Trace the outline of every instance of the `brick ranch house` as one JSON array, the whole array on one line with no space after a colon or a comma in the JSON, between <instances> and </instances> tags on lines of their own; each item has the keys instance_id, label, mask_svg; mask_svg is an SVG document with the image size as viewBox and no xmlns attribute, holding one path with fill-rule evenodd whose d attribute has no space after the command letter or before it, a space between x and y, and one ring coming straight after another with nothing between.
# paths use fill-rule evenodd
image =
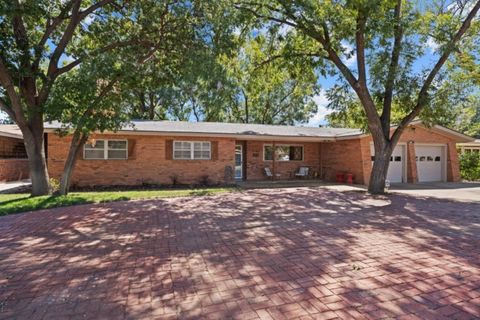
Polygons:
<instances>
[{"instance_id":1,"label":"brick ranch house","mask_svg":"<svg viewBox=\"0 0 480 320\"><path fill-rule=\"evenodd\" d=\"M29 169L26 151L24 145L22 133L16 125L2 125L0 127L0 182L20 180L25 179L29 177Z\"/></svg>"},{"instance_id":2,"label":"brick ranch house","mask_svg":"<svg viewBox=\"0 0 480 320\"><path fill-rule=\"evenodd\" d=\"M76 164L71 184L79 186L162 184L182 183L193 184L208 181L212 183L232 183L239 180L253 181L258 180L296 178L295 172L301 167L309 167L309 177L329 181L335 181L337 173L353 173L355 183L368 184L373 156L373 145L371 136L356 129L334 128L321 128L228 123L153 121L133 121L131 125L125 127L115 133L95 134L85 146ZM414 122L405 131L392 156L388 177L392 183L439 181L460 181L456 143L472 141L470 137L441 126L425 127L419 122ZM69 150L70 138L57 135L58 123L45 124L48 168L51 177L59 179ZM265 168L269 168L273 177L267 177Z\"/></svg>"}]
</instances>

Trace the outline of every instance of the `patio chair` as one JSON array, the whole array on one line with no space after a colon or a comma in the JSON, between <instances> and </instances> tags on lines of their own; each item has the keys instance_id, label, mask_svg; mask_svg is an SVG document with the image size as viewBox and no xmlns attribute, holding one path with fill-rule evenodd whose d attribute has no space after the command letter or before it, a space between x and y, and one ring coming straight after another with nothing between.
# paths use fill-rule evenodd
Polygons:
<instances>
[{"instance_id":1,"label":"patio chair","mask_svg":"<svg viewBox=\"0 0 480 320\"><path fill-rule=\"evenodd\" d=\"M309 173L309 168L307 167L299 167L298 172L295 173L295 176L301 178L303 177L304 178L308 177Z\"/></svg>"},{"instance_id":2,"label":"patio chair","mask_svg":"<svg viewBox=\"0 0 480 320\"><path fill-rule=\"evenodd\" d=\"M272 179L274 178L274 176L270 168L269 167L265 167L264 170L265 175L269 178ZM280 174L277 173L276 175L275 173L275 177L280 177Z\"/></svg>"},{"instance_id":3,"label":"patio chair","mask_svg":"<svg viewBox=\"0 0 480 320\"><path fill-rule=\"evenodd\" d=\"M265 175L270 178L273 178L273 175L269 167L265 167L264 170Z\"/></svg>"}]
</instances>

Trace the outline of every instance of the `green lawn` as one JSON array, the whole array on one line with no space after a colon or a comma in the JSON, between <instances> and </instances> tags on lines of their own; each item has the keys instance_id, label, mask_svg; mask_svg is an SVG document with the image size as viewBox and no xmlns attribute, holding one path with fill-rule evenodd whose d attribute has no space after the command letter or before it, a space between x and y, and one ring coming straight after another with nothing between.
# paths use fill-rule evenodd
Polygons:
<instances>
[{"instance_id":1,"label":"green lawn","mask_svg":"<svg viewBox=\"0 0 480 320\"><path fill-rule=\"evenodd\" d=\"M141 199L164 198L191 196L197 196L208 195L231 192L237 189L232 188L199 188L197 189L183 189L161 190L118 191L92 192L74 192L70 193L66 196L46 196L32 197L28 194L0 194L0 216L15 213L36 210L90 203L98 203L125 200Z\"/></svg>"}]
</instances>

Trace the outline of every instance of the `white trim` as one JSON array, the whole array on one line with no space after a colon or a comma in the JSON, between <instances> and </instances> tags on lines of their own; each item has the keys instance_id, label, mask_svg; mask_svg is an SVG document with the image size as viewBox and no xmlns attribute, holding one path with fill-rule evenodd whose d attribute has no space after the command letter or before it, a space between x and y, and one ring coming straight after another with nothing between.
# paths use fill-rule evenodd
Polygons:
<instances>
[{"instance_id":1,"label":"white trim","mask_svg":"<svg viewBox=\"0 0 480 320\"><path fill-rule=\"evenodd\" d=\"M19 134L11 133L0 131L0 136L11 138L22 140L23 140L23 135Z\"/></svg>"},{"instance_id":2,"label":"white trim","mask_svg":"<svg viewBox=\"0 0 480 320\"><path fill-rule=\"evenodd\" d=\"M244 162L243 155L243 145L241 144L236 144L235 147L235 165L234 178L237 180L241 180L244 178L243 175L243 160ZM240 148L241 164L238 166L237 165L236 163L237 147L241 147ZM238 178L236 175L237 166L240 167L240 175Z\"/></svg>"},{"instance_id":3,"label":"white trim","mask_svg":"<svg viewBox=\"0 0 480 320\"><path fill-rule=\"evenodd\" d=\"M279 144L275 144L275 147L281 146L296 147L302 147L302 160L275 160L275 162L301 162L305 161L304 154L305 150L305 146L302 144L288 144L283 143ZM265 146L269 146L273 147L273 144L269 143L264 143L262 153L263 151L263 161L266 162L270 162L274 160L269 160L265 159ZM273 157L275 157L275 150L273 150Z\"/></svg>"},{"instance_id":4,"label":"white trim","mask_svg":"<svg viewBox=\"0 0 480 320\"><path fill-rule=\"evenodd\" d=\"M172 149L172 159L175 160L211 160L212 158L212 148L211 141L207 141L187 140L173 140ZM175 144L176 142L185 143L189 143L190 145L190 158L179 158L175 157ZM209 157L207 158L195 158L194 155L194 145L195 143L199 143L203 144L204 143L208 143L209 147Z\"/></svg>"},{"instance_id":5,"label":"white trim","mask_svg":"<svg viewBox=\"0 0 480 320\"><path fill-rule=\"evenodd\" d=\"M84 144L83 149L83 160L128 160L128 139L94 139L97 141L104 141L104 145L103 149L104 157L102 158L86 158L86 150L101 150L99 149L87 148L87 143ZM109 141L118 141L125 142L126 145L125 149L109 149L108 144ZM127 152L125 158L109 158L108 156L108 152L109 150L118 151L123 151Z\"/></svg>"}]
</instances>

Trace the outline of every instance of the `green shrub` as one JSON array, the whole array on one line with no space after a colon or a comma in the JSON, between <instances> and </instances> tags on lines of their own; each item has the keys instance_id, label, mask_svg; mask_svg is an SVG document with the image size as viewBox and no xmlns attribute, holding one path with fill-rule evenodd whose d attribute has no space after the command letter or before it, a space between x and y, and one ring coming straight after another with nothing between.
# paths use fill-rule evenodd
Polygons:
<instances>
[{"instance_id":1,"label":"green shrub","mask_svg":"<svg viewBox=\"0 0 480 320\"><path fill-rule=\"evenodd\" d=\"M480 180L480 152L468 152L460 155L460 172L463 179L471 181L476 181Z\"/></svg>"}]
</instances>

